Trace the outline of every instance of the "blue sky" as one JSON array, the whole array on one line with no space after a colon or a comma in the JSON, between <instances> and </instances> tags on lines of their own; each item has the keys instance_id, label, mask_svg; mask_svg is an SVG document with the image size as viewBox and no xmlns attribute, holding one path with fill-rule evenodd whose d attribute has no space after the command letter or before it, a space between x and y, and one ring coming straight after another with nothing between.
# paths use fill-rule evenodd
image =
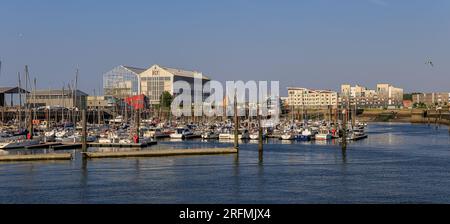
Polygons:
<instances>
[{"instance_id":1,"label":"blue sky","mask_svg":"<svg viewBox=\"0 0 450 224\"><path fill-rule=\"evenodd\" d=\"M409 91L450 91L450 0L310 0L298 1L229 0L225 1L199 0L180 1L98 0L94 1L82 0L2 0L0 7L0 57L3 63L0 79L0 86L13 85L17 82L17 72L22 71L25 64L30 65L31 76L38 78L38 88L60 88L74 78L76 66L80 68L80 88L89 93L102 88L102 74L120 64L141 67L147 67L156 64L200 71L219 81L234 80L280 80L283 94L287 86L296 86L325 89L339 89L341 82L358 83L374 88L377 82L390 82ZM425 65L426 57L431 57L436 65L433 69Z\"/></svg>"}]
</instances>

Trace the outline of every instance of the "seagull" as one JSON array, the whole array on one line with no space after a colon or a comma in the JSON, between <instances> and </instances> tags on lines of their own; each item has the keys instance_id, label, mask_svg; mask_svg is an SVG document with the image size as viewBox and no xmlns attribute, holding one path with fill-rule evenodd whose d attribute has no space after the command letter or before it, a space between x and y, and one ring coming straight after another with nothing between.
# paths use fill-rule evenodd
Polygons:
<instances>
[{"instance_id":1,"label":"seagull","mask_svg":"<svg viewBox=\"0 0 450 224\"><path fill-rule=\"evenodd\" d=\"M434 63L433 62L431 59L430 57L429 60L428 58L425 64L427 65L431 65L429 66L434 67Z\"/></svg>"}]
</instances>

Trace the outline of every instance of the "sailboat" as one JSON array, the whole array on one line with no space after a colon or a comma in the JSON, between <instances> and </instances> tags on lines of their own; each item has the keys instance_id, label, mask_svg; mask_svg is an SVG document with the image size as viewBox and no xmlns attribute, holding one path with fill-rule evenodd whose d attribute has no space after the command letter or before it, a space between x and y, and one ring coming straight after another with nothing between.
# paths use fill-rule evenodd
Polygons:
<instances>
[{"instance_id":1,"label":"sailboat","mask_svg":"<svg viewBox=\"0 0 450 224\"><path fill-rule=\"evenodd\" d=\"M40 144L40 140L36 139L31 140L27 139L23 136L19 136L21 137L13 137L1 140L3 141L1 142L0 143L0 149L15 149L24 148L28 146L31 146Z\"/></svg>"}]
</instances>

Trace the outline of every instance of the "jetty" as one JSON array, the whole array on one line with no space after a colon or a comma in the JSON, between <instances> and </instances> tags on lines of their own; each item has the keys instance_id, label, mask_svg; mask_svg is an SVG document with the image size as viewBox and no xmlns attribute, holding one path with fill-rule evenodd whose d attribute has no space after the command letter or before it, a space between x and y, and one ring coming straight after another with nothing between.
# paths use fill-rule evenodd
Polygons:
<instances>
[{"instance_id":1,"label":"jetty","mask_svg":"<svg viewBox=\"0 0 450 224\"><path fill-rule=\"evenodd\" d=\"M103 147L120 148L143 148L148 147L154 145L158 144L157 143L156 141L150 141L152 142L138 143L87 143L87 146L90 147L94 147L99 148Z\"/></svg>"},{"instance_id":2,"label":"jetty","mask_svg":"<svg viewBox=\"0 0 450 224\"><path fill-rule=\"evenodd\" d=\"M42 161L49 160L47 161L58 160L72 160L72 154L70 153L52 153L50 154L42 154L22 155L8 155L0 156L0 162L7 162L26 161Z\"/></svg>"},{"instance_id":3,"label":"jetty","mask_svg":"<svg viewBox=\"0 0 450 224\"><path fill-rule=\"evenodd\" d=\"M99 158L114 158L137 157L159 157L178 156L182 156L205 155L212 155L237 154L238 150L234 148L202 148L200 149L175 149L153 150L132 151L114 152L86 152L82 154L87 158L92 158L90 159Z\"/></svg>"}]
</instances>

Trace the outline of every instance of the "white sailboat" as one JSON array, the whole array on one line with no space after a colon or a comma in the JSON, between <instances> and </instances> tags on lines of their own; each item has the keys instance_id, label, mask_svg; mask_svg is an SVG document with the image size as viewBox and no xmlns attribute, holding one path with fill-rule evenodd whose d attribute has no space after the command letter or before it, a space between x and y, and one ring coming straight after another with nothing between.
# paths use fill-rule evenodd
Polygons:
<instances>
[{"instance_id":1,"label":"white sailboat","mask_svg":"<svg viewBox=\"0 0 450 224\"><path fill-rule=\"evenodd\" d=\"M18 138L13 138L3 139L1 143L0 141L0 149L13 149L24 148L28 146L31 146L40 144L40 140L37 139L33 140L26 139L22 137Z\"/></svg>"}]
</instances>

